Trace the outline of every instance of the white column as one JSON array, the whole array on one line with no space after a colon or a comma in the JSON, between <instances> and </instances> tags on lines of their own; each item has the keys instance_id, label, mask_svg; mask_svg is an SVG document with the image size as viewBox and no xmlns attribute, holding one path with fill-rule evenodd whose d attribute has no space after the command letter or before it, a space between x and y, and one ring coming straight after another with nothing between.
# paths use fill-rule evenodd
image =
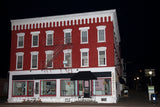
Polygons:
<instances>
[{"instance_id":1,"label":"white column","mask_svg":"<svg viewBox=\"0 0 160 107\"><path fill-rule=\"evenodd\" d=\"M9 74L9 82L8 95L8 102L11 102L11 100L12 94L11 96L12 92L12 75L10 71Z\"/></svg>"},{"instance_id":2,"label":"white column","mask_svg":"<svg viewBox=\"0 0 160 107\"><path fill-rule=\"evenodd\" d=\"M60 97L60 79L55 80L57 81L56 86L56 96L59 97Z\"/></svg>"}]
</instances>

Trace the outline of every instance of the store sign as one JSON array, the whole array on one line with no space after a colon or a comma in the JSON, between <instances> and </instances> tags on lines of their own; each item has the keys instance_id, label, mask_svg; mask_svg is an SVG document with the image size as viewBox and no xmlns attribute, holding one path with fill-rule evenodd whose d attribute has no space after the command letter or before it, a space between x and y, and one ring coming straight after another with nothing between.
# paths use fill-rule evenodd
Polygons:
<instances>
[{"instance_id":1,"label":"store sign","mask_svg":"<svg viewBox=\"0 0 160 107\"><path fill-rule=\"evenodd\" d=\"M154 88L154 86L148 86L148 93L153 94L151 93L155 93Z\"/></svg>"}]
</instances>

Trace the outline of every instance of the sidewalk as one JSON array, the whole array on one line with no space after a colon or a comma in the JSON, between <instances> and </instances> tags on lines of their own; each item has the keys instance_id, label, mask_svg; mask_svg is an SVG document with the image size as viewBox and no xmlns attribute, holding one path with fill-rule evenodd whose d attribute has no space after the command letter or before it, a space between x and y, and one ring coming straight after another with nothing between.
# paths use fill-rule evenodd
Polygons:
<instances>
[{"instance_id":1,"label":"sidewalk","mask_svg":"<svg viewBox=\"0 0 160 107\"><path fill-rule=\"evenodd\" d=\"M158 100L156 104L152 103L148 101L148 93L141 91L130 90L129 92L129 96L127 97L120 97L119 102L116 104L80 104L66 103L68 104L64 103L26 103L16 104L0 103L0 107L83 107L81 106L86 107L107 107L105 106L110 107L151 107L155 106L156 107L160 107L160 98L158 98Z\"/></svg>"}]
</instances>

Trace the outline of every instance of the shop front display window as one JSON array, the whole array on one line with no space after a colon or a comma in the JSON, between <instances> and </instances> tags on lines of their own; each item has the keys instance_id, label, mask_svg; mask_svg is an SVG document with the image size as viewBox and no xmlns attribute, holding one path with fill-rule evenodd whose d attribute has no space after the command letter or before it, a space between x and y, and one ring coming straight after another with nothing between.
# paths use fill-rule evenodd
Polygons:
<instances>
[{"instance_id":1,"label":"shop front display window","mask_svg":"<svg viewBox=\"0 0 160 107\"><path fill-rule=\"evenodd\" d=\"M47 80L45 81L41 81L41 95L44 96L42 95L46 96L51 95L56 95L56 81L54 80L49 80L51 81Z\"/></svg>"},{"instance_id":2,"label":"shop front display window","mask_svg":"<svg viewBox=\"0 0 160 107\"><path fill-rule=\"evenodd\" d=\"M60 92L61 90L61 96L75 95L75 81L67 80L61 80L61 87Z\"/></svg>"},{"instance_id":3,"label":"shop front display window","mask_svg":"<svg viewBox=\"0 0 160 107\"><path fill-rule=\"evenodd\" d=\"M13 82L13 96L32 96L33 94L33 82L31 81L26 82L28 81L22 81L24 82L20 81L18 82Z\"/></svg>"},{"instance_id":4,"label":"shop front display window","mask_svg":"<svg viewBox=\"0 0 160 107\"><path fill-rule=\"evenodd\" d=\"M100 78L96 80L93 80L93 95L111 95L111 79L102 79Z\"/></svg>"}]
</instances>

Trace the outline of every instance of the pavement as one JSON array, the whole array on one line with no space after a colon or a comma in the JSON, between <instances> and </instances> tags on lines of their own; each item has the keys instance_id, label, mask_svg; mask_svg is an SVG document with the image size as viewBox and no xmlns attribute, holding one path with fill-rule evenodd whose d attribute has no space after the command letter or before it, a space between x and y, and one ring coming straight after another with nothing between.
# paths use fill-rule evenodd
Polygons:
<instances>
[{"instance_id":1,"label":"pavement","mask_svg":"<svg viewBox=\"0 0 160 107\"><path fill-rule=\"evenodd\" d=\"M90 103L86 104L81 104L69 103L65 104L67 103L0 103L0 107L107 107L105 106L110 107L160 107L160 98L157 98L157 103L149 102L148 97L148 93L143 91L139 91L131 90L129 92L129 96L127 97L123 97L125 96L120 97L118 103L116 104L88 104Z\"/></svg>"}]
</instances>

